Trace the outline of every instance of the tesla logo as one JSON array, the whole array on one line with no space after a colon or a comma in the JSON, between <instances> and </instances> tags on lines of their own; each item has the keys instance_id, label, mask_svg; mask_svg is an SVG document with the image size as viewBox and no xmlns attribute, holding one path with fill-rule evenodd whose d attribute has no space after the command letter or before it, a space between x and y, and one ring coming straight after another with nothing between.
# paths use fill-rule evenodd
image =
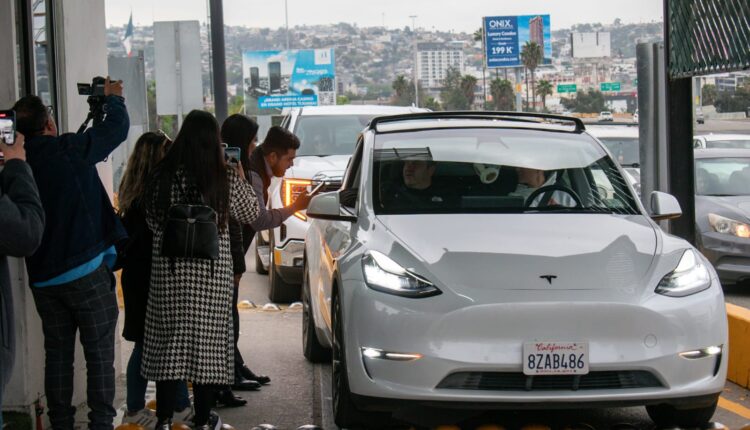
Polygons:
<instances>
[{"instance_id":1,"label":"tesla logo","mask_svg":"<svg viewBox=\"0 0 750 430\"><path fill-rule=\"evenodd\" d=\"M553 275L543 275L539 277L547 280L550 285L551 285L553 279L557 279L557 276Z\"/></svg>"}]
</instances>

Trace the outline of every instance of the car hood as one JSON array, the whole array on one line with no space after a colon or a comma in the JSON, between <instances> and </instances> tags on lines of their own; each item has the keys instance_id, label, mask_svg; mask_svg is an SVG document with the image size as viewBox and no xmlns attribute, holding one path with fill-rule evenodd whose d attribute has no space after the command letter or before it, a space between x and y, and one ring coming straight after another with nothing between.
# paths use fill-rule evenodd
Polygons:
<instances>
[{"instance_id":1,"label":"car hood","mask_svg":"<svg viewBox=\"0 0 750 430\"><path fill-rule=\"evenodd\" d=\"M750 196L696 196L696 216L699 220L699 224L702 224L701 219L708 216L708 213L715 213L722 216L733 218L739 221L746 222L750 221Z\"/></svg>"},{"instance_id":2,"label":"car hood","mask_svg":"<svg viewBox=\"0 0 750 430\"><path fill-rule=\"evenodd\" d=\"M657 243L655 229L642 215L622 216L595 214L521 214L483 215L400 215L380 216L381 221L401 245L409 250L428 273L419 274L460 294L472 295L480 290L588 290L617 289L633 293L644 288L644 280L653 261Z\"/></svg>"},{"instance_id":3,"label":"car hood","mask_svg":"<svg viewBox=\"0 0 750 430\"><path fill-rule=\"evenodd\" d=\"M324 174L330 177L336 177L340 178L346 168L351 155L332 155L328 156L301 156L294 159L294 166L287 171L285 176L288 177L310 179L319 174Z\"/></svg>"}]
</instances>

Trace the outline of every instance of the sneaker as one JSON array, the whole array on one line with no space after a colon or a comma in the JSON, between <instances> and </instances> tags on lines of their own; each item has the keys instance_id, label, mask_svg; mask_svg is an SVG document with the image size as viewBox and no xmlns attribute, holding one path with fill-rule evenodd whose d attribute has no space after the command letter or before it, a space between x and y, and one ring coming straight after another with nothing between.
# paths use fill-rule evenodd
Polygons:
<instances>
[{"instance_id":1,"label":"sneaker","mask_svg":"<svg viewBox=\"0 0 750 430\"><path fill-rule=\"evenodd\" d=\"M194 430L222 430L223 423L221 419L217 413L213 411L211 411L208 423L202 426L198 426L194 427Z\"/></svg>"},{"instance_id":2,"label":"sneaker","mask_svg":"<svg viewBox=\"0 0 750 430\"><path fill-rule=\"evenodd\" d=\"M124 415L121 424L131 423L140 425L144 428L153 428L157 422L157 418L154 412L146 408L138 411L127 411Z\"/></svg>"},{"instance_id":3,"label":"sneaker","mask_svg":"<svg viewBox=\"0 0 750 430\"><path fill-rule=\"evenodd\" d=\"M175 411L173 415L173 423L193 424L192 423L194 416L194 412L193 407L189 406L180 411Z\"/></svg>"}]
</instances>

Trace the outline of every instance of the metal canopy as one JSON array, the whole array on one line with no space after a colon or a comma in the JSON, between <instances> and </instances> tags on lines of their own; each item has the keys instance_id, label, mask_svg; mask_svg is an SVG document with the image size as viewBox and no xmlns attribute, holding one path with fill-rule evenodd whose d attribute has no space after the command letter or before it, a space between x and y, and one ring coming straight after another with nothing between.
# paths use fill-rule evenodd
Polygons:
<instances>
[{"instance_id":1,"label":"metal canopy","mask_svg":"<svg viewBox=\"0 0 750 430\"><path fill-rule=\"evenodd\" d=\"M668 2L669 75L673 79L740 70L750 68L750 0L674 0Z\"/></svg>"}]
</instances>

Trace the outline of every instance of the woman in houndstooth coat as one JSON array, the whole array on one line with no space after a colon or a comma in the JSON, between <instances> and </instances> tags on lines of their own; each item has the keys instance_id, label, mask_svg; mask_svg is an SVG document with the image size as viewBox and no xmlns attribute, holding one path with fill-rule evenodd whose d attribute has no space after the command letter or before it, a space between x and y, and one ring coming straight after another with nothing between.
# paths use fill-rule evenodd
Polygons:
<instances>
[{"instance_id":1,"label":"woman in houndstooth coat","mask_svg":"<svg viewBox=\"0 0 750 430\"><path fill-rule=\"evenodd\" d=\"M169 152L157 168L147 194L146 217L149 227L154 232L151 282L147 306L142 373L145 378L157 381L157 429L169 428L175 401L178 381L187 380L193 383L196 428L207 425L213 401L213 386L231 384L234 376L234 351L232 314L233 276L227 220L232 217L243 223L252 223L258 217L258 202L250 184L242 179L237 171L226 166L220 141L218 123L210 113L194 110L187 117ZM167 210L173 204L203 204L216 209L219 231L219 260L162 257L161 253L164 224Z\"/></svg>"}]
</instances>

